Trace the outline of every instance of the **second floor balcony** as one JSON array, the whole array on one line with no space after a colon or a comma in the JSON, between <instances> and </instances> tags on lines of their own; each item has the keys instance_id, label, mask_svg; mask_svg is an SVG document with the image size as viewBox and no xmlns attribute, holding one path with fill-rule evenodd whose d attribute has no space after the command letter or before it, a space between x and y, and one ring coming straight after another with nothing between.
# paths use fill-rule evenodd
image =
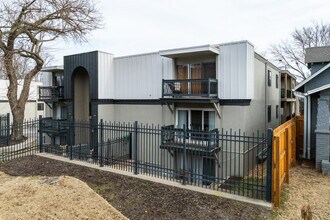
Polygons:
<instances>
[{"instance_id":1,"label":"second floor balcony","mask_svg":"<svg viewBox=\"0 0 330 220\"><path fill-rule=\"evenodd\" d=\"M217 98L218 96L218 81L215 79L208 78L210 79L185 79L167 80L163 80L162 83L162 97L165 98Z\"/></svg>"},{"instance_id":2,"label":"second floor balcony","mask_svg":"<svg viewBox=\"0 0 330 220\"><path fill-rule=\"evenodd\" d=\"M295 97L292 90L287 90L289 89L285 90L283 87L281 90L281 98L284 99L289 99L293 98L294 99Z\"/></svg>"},{"instance_id":3,"label":"second floor balcony","mask_svg":"<svg viewBox=\"0 0 330 220\"><path fill-rule=\"evenodd\" d=\"M57 101L64 98L64 90L63 86L43 86L39 87L39 100L42 101Z\"/></svg>"}]
</instances>

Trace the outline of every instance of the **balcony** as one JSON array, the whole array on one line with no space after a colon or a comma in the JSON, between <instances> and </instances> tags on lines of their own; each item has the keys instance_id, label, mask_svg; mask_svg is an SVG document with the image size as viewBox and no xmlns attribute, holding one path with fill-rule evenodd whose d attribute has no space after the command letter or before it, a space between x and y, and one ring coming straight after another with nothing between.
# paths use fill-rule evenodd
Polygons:
<instances>
[{"instance_id":1,"label":"balcony","mask_svg":"<svg viewBox=\"0 0 330 220\"><path fill-rule=\"evenodd\" d=\"M218 82L216 79L212 79L208 78L210 79L188 79L180 80L182 79L172 80L163 80L162 83L162 97L165 98L174 98L184 99L195 98L206 99L217 98L218 96Z\"/></svg>"},{"instance_id":2,"label":"balcony","mask_svg":"<svg viewBox=\"0 0 330 220\"><path fill-rule=\"evenodd\" d=\"M64 90L63 86L43 86L39 87L39 100L42 101L49 101L53 102L55 101L59 101L59 100L64 98Z\"/></svg>"},{"instance_id":3,"label":"balcony","mask_svg":"<svg viewBox=\"0 0 330 220\"><path fill-rule=\"evenodd\" d=\"M204 131L186 130L179 128L174 128L174 125L170 125L162 127L161 143L160 148L163 149L172 150L180 152L186 151L186 153L196 155L210 156L212 153L216 153L220 148L218 142L219 138L218 137L219 133L217 128L209 131Z\"/></svg>"},{"instance_id":4,"label":"balcony","mask_svg":"<svg viewBox=\"0 0 330 220\"><path fill-rule=\"evenodd\" d=\"M285 90L283 87L281 90L281 98L284 99L294 99L295 97L292 91L293 90Z\"/></svg>"},{"instance_id":5,"label":"balcony","mask_svg":"<svg viewBox=\"0 0 330 220\"><path fill-rule=\"evenodd\" d=\"M41 125L41 131L44 133L58 135L65 135L67 132L68 128L68 124L66 119L54 119L50 117L46 117L48 118L42 118Z\"/></svg>"}]
</instances>

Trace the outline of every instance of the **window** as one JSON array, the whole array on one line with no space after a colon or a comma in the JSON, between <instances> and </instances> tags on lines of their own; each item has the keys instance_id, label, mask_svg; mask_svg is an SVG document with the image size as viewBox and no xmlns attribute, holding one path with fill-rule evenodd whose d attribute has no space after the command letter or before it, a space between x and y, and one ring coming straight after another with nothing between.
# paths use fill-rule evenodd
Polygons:
<instances>
[{"instance_id":1,"label":"window","mask_svg":"<svg viewBox=\"0 0 330 220\"><path fill-rule=\"evenodd\" d=\"M268 86L271 87L272 79L272 73L269 69L268 71Z\"/></svg>"},{"instance_id":2,"label":"window","mask_svg":"<svg viewBox=\"0 0 330 220\"><path fill-rule=\"evenodd\" d=\"M268 117L268 123L271 122L271 105L268 105L268 115L267 113Z\"/></svg>"},{"instance_id":3,"label":"window","mask_svg":"<svg viewBox=\"0 0 330 220\"><path fill-rule=\"evenodd\" d=\"M276 76L276 88L279 88L279 77L277 73Z\"/></svg>"},{"instance_id":4,"label":"window","mask_svg":"<svg viewBox=\"0 0 330 220\"><path fill-rule=\"evenodd\" d=\"M279 105L276 105L276 119L280 118L279 117Z\"/></svg>"},{"instance_id":5,"label":"window","mask_svg":"<svg viewBox=\"0 0 330 220\"><path fill-rule=\"evenodd\" d=\"M43 111L44 109L44 103L38 103L37 106L37 110L39 111Z\"/></svg>"},{"instance_id":6,"label":"window","mask_svg":"<svg viewBox=\"0 0 330 220\"><path fill-rule=\"evenodd\" d=\"M184 124L185 125L187 129L196 130L211 130L215 128L215 112L213 111L205 110L201 110L195 109L197 110L178 110L177 115L177 127L182 128Z\"/></svg>"}]
</instances>

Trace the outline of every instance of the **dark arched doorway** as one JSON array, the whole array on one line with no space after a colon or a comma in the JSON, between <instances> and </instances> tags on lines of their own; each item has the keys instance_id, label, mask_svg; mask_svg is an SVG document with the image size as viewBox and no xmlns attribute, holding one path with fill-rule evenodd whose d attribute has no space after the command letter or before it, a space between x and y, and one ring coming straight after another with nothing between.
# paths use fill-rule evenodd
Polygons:
<instances>
[{"instance_id":1,"label":"dark arched doorway","mask_svg":"<svg viewBox=\"0 0 330 220\"><path fill-rule=\"evenodd\" d=\"M88 73L86 69L82 67L79 67L74 70L72 77L73 77L72 83L73 81L73 101L74 117L75 121L85 122L89 122L90 116L90 84L89 77Z\"/></svg>"},{"instance_id":2,"label":"dark arched doorway","mask_svg":"<svg viewBox=\"0 0 330 220\"><path fill-rule=\"evenodd\" d=\"M87 151L91 144L90 142L91 138L91 131L90 126L85 126L90 124L90 117L91 113L90 108L90 82L89 75L86 69L82 67L77 67L73 72L72 76L73 110L73 117L75 122L75 144L85 144Z\"/></svg>"}]
</instances>

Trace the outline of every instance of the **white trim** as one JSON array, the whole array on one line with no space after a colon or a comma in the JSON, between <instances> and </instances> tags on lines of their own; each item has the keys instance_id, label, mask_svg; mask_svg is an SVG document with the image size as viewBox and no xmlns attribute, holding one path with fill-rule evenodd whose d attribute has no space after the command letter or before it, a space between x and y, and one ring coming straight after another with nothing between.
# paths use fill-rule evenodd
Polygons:
<instances>
[{"instance_id":1,"label":"white trim","mask_svg":"<svg viewBox=\"0 0 330 220\"><path fill-rule=\"evenodd\" d=\"M315 73L311 75L311 76L304 80L296 86L293 90L294 91L295 91L311 80L324 71L330 67L330 63L328 63L328 64Z\"/></svg>"},{"instance_id":2,"label":"white trim","mask_svg":"<svg viewBox=\"0 0 330 220\"><path fill-rule=\"evenodd\" d=\"M330 88L330 84L326 84L326 85L321 86L315 89L309 91L305 93L305 96L307 96L315 93L318 92L325 90Z\"/></svg>"},{"instance_id":3,"label":"white trim","mask_svg":"<svg viewBox=\"0 0 330 220\"><path fill-rule=\"evenodd\" d=\"M191 53L204 52L211 52L217 55L220 53L219 49L218 49L211 45L201 45L203 46L199 46L180 48L165 50L163 50L159 51L160 55L166 57L172 58L173 57L176 55L187 54Z\"/></svg>"}]
</instances>

